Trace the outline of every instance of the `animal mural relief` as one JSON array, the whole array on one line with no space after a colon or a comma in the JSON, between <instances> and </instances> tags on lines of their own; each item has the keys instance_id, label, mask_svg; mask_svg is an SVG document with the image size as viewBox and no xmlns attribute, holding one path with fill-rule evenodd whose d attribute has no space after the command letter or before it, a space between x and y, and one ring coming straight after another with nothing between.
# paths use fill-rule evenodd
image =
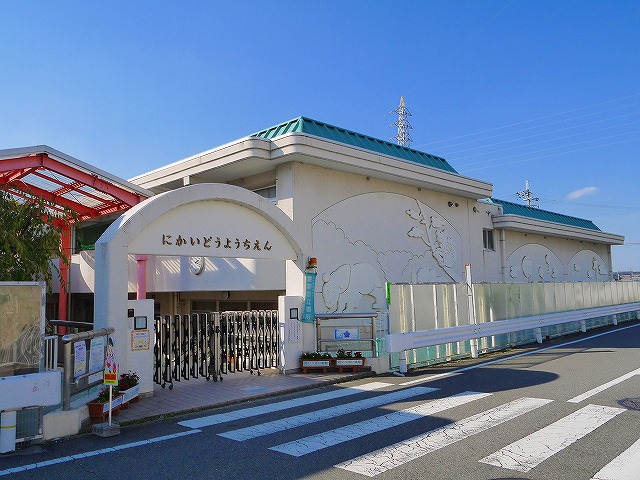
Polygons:
<instances>
[{"instance_id":1,"label":"animal mural relief","mask_svg":"<svg viewBox=\"0 0 640 480\"><path fill-rule=\"evenodd\" d=\"M317 215L312 222L313 254L318 260L318 273L315 294L317 312L350 312L386 308L385 282L423 283L461 281L462 271L460 256L462 242L460 234L442 217L429 207L413 198L393 193L378 192L358 195L338 202Z\"/></svg>"},{"instance_id":2,"label":"animal mural relief","mask_svg":"<svg viewBox=\"0 0 640 480\"><path fill-rule=\"evenodd\" d=\"M569 281L605 281L610 279L610 272L608 266L599 255L591 250L582 250L575 255L569 262L568 277Z\"/></svg>"},{"instance_id":3,"label":"animal mural relief","mask_svg":"<svg viewBox=\"0 0 640 480\"><path fill-rule=\"evenodd\" d=\"M370 308L375 309L379 308L379 303L385 298L385 294L381 278L378 272L373 266L363 263L342 265L332 272L322 276L322 296L327 309L331 312L350 312L359 310L364 296L372 297L373 302Z\"/></svg>"},{"instance_id":4,"label":"animal mural relief","mask_svg":"<svg viewBox=\"0 0 640 480\"><path fill-rule=\"evenodd\" d=\"M456 249L454 242L447 229L447 225L441 217L434 215L429 215L426 217L421 208L419 202L417 202L417 209L410 209L406 211L407 215L419 224L415 226L406 234L410 237L421 239L428 248L439 266L448 274L452 281L456 281L456 277L454 267L456 267Z\"/></svg>"},{"instance_id":5,"label":"animal mural relief","mask_svg":"<svg viewBox=\"0 0 640 480\"><path fill-rule=\"evenodd\" d=\"M507 270L509 277L506 281L523 282L561 281L564 269L562 263L554 253L546 247L539 244L529 244L520 247L509 256L506 262Z\"/></svg>"}]
</instances>

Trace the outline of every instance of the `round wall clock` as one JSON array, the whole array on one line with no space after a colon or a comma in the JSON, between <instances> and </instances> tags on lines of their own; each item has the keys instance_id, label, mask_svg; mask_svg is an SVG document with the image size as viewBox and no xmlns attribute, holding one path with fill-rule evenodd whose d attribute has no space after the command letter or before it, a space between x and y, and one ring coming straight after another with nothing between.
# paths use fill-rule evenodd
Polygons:
<instances>
[{"instance_id":1,"label":"round wall clock","mask_svg":"<svg viewBox=\"0 0 640 480\"><path fill-rule=\"evenodd\" d=\"M189 258L189 268L190 272L196 275L199 275L204 269L205 264L204 257L202 256L194 256Z\"/></svg>"}]
</instances>

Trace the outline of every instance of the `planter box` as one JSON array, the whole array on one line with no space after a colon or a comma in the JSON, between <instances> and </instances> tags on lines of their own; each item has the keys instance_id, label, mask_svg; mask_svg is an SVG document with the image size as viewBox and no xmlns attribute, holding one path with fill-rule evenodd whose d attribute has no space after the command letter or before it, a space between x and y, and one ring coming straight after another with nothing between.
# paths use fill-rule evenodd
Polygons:
<instances>
[{"instance_id":1,"label":"planter box","mask_svg":"<svg viewBox=\"0 0 640 480\"><path fill-rule=\"evenodd\" d=\"M338 370L339 373L343 373L343 369L351 369L353 373L356 373L358 369L364 367L365 357L345 357L343 358L335 358L335 366Z\"/></svg>"},{"instance_id":2,"label":"planter box","mask_svg":"<svg viewBox=\"0 0 640 480\"><path fill-rule=\"evenodd\" d=\"M92 421L98 421L103 422L105 418L108 414L109 408L109 402L99 402L95 401L93 402L88 402L87 405L89 411L89 415ZM123 400L123 396L124 395L120 394L112 399L112 415L116 415L121 407Z\"/></svg>"},{"instance_id":3,"label":"planter box","mask_svg":"<svg viewBox=\"0 0 640 480\"><path fill-rule=\"evenodd\" d=\"M130 402L134 403L139 401L140 387L138 384L126 390L121 390L120 392L123 396L123 404Z\"/></svg>"},{"instance_id":4,"label":"planter box","mask_svg":"<svg viewBox=\"0 0 640 480\"><path fill-rule=\"evenodd\" d=\"M301 359L301 369L304 374L308 373L308 370L322 370L322 373L327 373L330 368L332 367L333 359Z\"/></svg>"}]
</instances>

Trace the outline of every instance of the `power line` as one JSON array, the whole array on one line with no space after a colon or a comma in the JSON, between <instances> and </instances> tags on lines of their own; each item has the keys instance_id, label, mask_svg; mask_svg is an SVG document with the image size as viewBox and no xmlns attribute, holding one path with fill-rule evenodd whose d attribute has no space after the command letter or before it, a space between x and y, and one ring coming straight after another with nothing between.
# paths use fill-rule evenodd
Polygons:
<instances>
[{"instance_id":1,"label":"power line","mask_svg":"<svg viewBox=\"0 0 640 480\"><path fill-rule=\"evenodd\" d=\"M570 130L598 123L606 122L611 120L634 115L640 115L640 111L623 115L609 119L604 119L577 125L561 129L556 130L553 132L544 132L494 143L472 147L462 150L447 153L446 156L451 156L468 151L486 148L487 149L499 145L521 141L526 139L544 136L559 132ZM632 122L624 123L587 131L582 131L574 134L551 138L543 141L509 147L509 149L532 145L583 135L585 135L611 129L623 127L640 123L640 120Z\"/></svg>"},{"instance_id":2,"label":"power line","mask_svg":"<svg viewBox=\"0 0 640 480\"><path fill-rule=\"evenodd\" d=\"M614 209L618 210L622 209L635 211L636 210L640 210L640 206L618 205L596 204L591 203L577 202L570 200L546 199L543 198L539 201L546 203L558 203L584 207L597 208Z\"/></svg>"},{"instance_id":3,"label":"power line","mask_svg":"<svg viewBox=\"0 0 640 480\"><path fill-rule=\"evenodd\" d=\"M516 154L513 156L534 154L539 152L543 152L551 150L585 144L602 140L619 137L631 134L640 133L640 130L632 130L632 131L615 134L569 144L564 144L542 149ZM537 145L555 140L557 139L549 139L551 140L538 142L496 150L495 152L501 152L514 149L515 148ZM484 153L478 153L456 158L458 160L485 155L492 155L493 152L486 152ZM570 136L560 138L569 138Z\"/></svg>"},{"instance_id":4,"label":"power line","mask_svg":"<svg viewBox=\"0 0 640 480\"><path fill-rule=\"evenodd\" d=\"M558 152L509 162L499 163L465 170L468 172L472 171L515 164L547 158L559 155L566 155L572 153L620 144L632 141L640 140L640 136L632 139L621 140L617 142L611 142L603 144L580 148L575 149L563 152ZM496 159L499 161L517 157L524 155L531 155L533 152L527 152L523 153ZM495 159L484 161L471 163L463 166L469 166L482 164L497 161ZM547 149L539 150L533 154L559 148L567 147L566 145Z\"/></svg>"},{"instance_id":5,"label":"power line","mask_svg":"<svg viewBox=\"0 0 640 480\"><path fill-rule=\"evenodd\" d=\"M640 93L631 95L594 104L565 111L545 116L501 126L454 137L451 138L420 145L418 146L437 144L481 134L502 129L525 124L558 116L590 108L636 97L640 97ZM615 107L604 112L610 111L629 106L629 105L624 105L620 107ZM554 122L541 126L551 125L557 123L562 123L561 122ZM574 118L582 118L585 116L589 116L594 114L587 114L587 115L576 117ZM635 103L630 106L636 105L638 103ZM533 129L537 127L529 127Z\"/></svg>"}]
</instances>

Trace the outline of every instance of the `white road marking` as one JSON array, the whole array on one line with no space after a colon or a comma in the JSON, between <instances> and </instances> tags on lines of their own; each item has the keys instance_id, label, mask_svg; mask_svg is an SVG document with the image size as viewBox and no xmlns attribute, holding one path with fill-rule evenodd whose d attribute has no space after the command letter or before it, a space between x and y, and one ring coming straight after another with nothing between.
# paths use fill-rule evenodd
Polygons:
<instances>
[{"instance_id":1,"label":"white road marking","mask_svg":"<svg viewBox=\"0 0 640 480\"><path fill-rule=\"evenodd\" d=\"M299 415L264 423L257 425L221 433L217 435L239 441L243 441L261 436L336 417L345 415L366 409L399 401L405 399L433 392L439 390L438 388L418 387L409 388L381 395L360 401L352 402L335 407L331 407Z\"/></svg>"},{"instance_id":2,"label":"white road marking","mask_svg":"<svg viewBox=\"0 0 640 480\"><path fill-rule=\"evenodd\" d=\"M414 460L434 451L462 440L517 417L553 401L548 399L528 398L522 398L478 414L414 437L409 439L342 463L335 465L336 467L371 477Z\"/></svg>"},{"instance_id":3,"label":"white road marking","mask_svg":"<svg viewBox=\"0 0 640 480\"><path fill-rule=\"evenodd\" d=\"M328 400L331 400L378 389L394 385L389 383L377 382L373 382L355 387L343 388L330 392L319 394L306 396L290 400L262 405L254 407L246 408L230 412L203 417L180 422L177 424L190 428L200 428L217 424L279 411Z\"/></svg>"},{"instance_id":4,"label":"white road marking","mask_svg":"<svg viewBox=\"0 0 640 480\"><path fill-rule=\"evenodd\" d=\"M559 348L578 343L602 336L614 333L631 328L635 328L640 326L640 324L635 324L616 329L576 340L560 344L538 349L485 362L473 365L452 371L419 378L398 384L404 386L427 382L444 377L456 375L463 372L488 366L494 364L503 362L522 357L532 355L552 349Z\"/></svg>"},{"instance_id":5,"label":"white road marking","mask_svg":"<svg viewBox=\"0 0 640 480\"><path fill-rule=\"evenodd\" d=\"M190 430L185 432L157 437L146 440L128 443L93 451L81 453L49 460L2 470L0 470L0 476L2 476L25 471L40 468L90 457L109 453L113 453L117 451L146 445L159 442L173 439L201 432L201 430Z\"/></svg>"},{"instance_id":6,"label":"white road marking","mask_svg":"<svg viewBox=\"0 0 640 480\"><path fill-rule=\"evenodd\" d=\"M640 440L639 440L599 471L591 480L638 480L640 469Z\"/></svg>"},{"instance_id":7,"label":"white road marking","mask_svg":"<svg viewBox=\"0 0 640 480\"><path fill-rule=\"evenodd\" d=\"M624 411L624 409L597 405L587 405L581 409L526 437L505 447L494 453L480 460L480 462L522 472L527 472L542 462L586 435Z\"/></svg>"},{"instance_id":8,"label":"white road marking","mask_svg":"<svg viewBox=\"0 0 640 480\"><path fill-rule=\"evenodd\" d=\"M582 394L572 398L567 401L573 403L578 403L609 388L610 387L622 382L636 375L640 375L640 368L635 370L613 380L604 384L594 388Z\"/></svg>"},{"instance_id":9,"label":"white road marking","mask_svg":"<svg viewBox=\"0 0 640 480\"><path fill-rule=\"evenodd\" d=\"M489 396L489 393L469 392L464 392L453 396L440 399L357 423L344 427L331 430L294 441L278 445L269 449L297 457L319 450L361 437L368 434L374 433L415 420Z\"/></svg>"}]
</instances>

